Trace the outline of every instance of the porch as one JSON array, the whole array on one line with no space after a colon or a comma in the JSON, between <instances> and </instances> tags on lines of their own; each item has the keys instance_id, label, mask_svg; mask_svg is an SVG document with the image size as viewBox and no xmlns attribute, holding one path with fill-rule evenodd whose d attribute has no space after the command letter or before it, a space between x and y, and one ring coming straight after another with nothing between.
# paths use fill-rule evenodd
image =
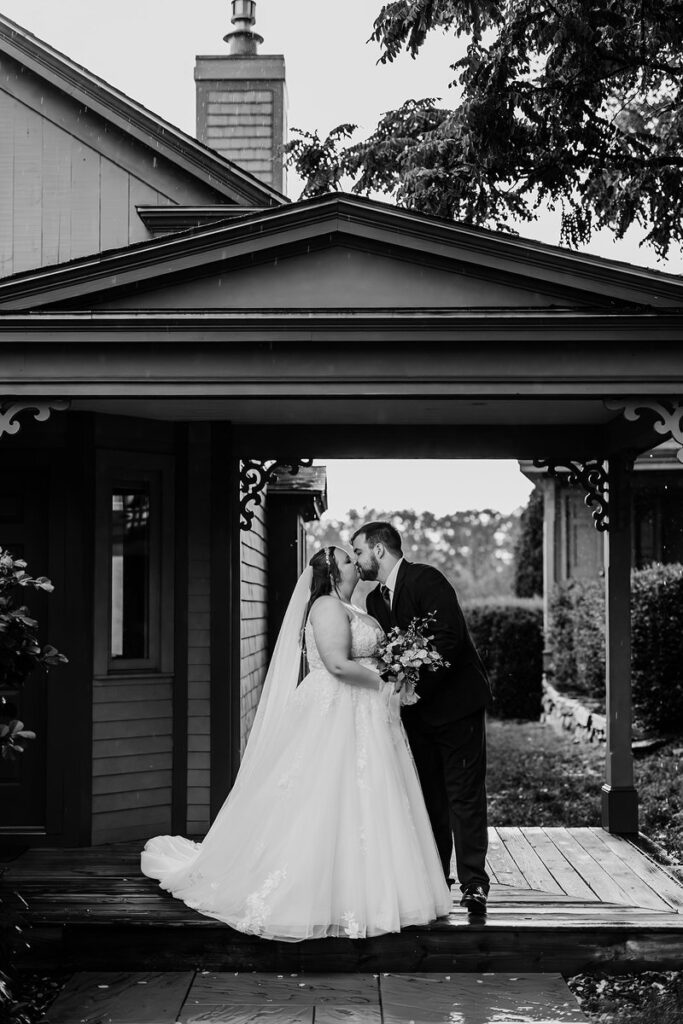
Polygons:
<instances>
[{"instance_id":1,"label":"porch","mask_svg":"<svg viewBox=\"0 0 683 1024\"><path fill-rule=\"evenodd\" d=\"M162 891L139 872L139 843L127 843L96 848L28 850L8 865L2 881L2 898L21 910L30 928L30 949L22 961L26 968L89 971L163 971L462 972L557 972L569 974L605 965L611 970L678 969L683 945L683 886L633 841L597 828L490 828L489 867L492 883L488 918L470 922L456 900L449 918L424 927L364 940L332 939L289 944L266 941L244 935L191 910Z\"/></svg>"}]
</instances>

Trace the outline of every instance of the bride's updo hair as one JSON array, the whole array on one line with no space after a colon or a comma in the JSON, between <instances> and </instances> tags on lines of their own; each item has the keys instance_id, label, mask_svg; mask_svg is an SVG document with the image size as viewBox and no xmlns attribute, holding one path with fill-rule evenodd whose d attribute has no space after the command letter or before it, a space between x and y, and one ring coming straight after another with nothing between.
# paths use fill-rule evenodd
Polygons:
<instances>
[{"instance_id":1,"label":"bride's updo hair","mask_svg":"<svg viewBox=\"0 0 683 1024\"><path fill-rule=\"evenodd\" d=\"M314 554L308 563L313 572L311 584L311 595L307 606L306 619L317 597L329 595L335 591L341 577L335 554L336 546L330 546L322 549Z\"/></svg>"}]
</instances>

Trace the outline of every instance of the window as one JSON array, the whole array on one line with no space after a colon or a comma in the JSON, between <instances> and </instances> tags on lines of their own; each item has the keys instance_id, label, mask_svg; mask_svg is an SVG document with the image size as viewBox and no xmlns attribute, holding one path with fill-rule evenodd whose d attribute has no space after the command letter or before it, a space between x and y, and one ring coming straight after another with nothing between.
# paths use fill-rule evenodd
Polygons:
<instances>
[{"instance_id":1,"label":"window","mask_svg":"<svg viewBox=\"0 0 683 1024\"><path fill-rule=\"evenodd\" d=\"M97 556L95 622L95 671L98 676L121 672L140 673L169 671L172 654L172 591L173 565L171 460L165 456L100 452L98 456L97 485Z\"/></svg>"},{"instance_id":2,"label":"window","mask_svg":"<svg viewBox=\"0 0 683 1024\"><path fill-rule=\"evenodd\" d=\"M149 657L150 567L151 500L148 486L135 489L113 488L111 507L111 630L110 654L112 659L145 659Z\"/></svg>"}]
</instances>

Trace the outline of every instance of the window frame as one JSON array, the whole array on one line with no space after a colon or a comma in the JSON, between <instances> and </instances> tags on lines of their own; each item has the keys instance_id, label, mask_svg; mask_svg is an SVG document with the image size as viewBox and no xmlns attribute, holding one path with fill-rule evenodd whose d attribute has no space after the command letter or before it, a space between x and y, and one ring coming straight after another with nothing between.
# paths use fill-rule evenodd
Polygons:
<instances>
[{"instance_id":1,"label":"window frame","mask_svg":"<svg viewBox=\"0 0 683 1024\"><path fill-rule=\"evenodd\" d=\"M96 456L94 651L95 677L107 677L127 675L168 674L173 671L173 464L171 456L134 452L98 450ZM148 489L150 504L148 622L148 655L143 658L113 658L111 653L112 607L112 495L114 491L126 492L141 487Z\"/></svg>"}]
</instances>

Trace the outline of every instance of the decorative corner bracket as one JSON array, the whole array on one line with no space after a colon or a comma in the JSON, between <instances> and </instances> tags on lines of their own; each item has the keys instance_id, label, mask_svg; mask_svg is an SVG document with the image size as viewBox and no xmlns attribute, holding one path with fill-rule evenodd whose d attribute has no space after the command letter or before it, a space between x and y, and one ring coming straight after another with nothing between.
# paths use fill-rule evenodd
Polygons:
<instances>
[{"instance_id":1,"label":"decorative corner bracket","mask_svg":"<svg viewBox=\"0 0 683 1024\"><path fill-rule=\"evenodd\" d=\"M312 466L313 458L301 459L248 459L240 462L240 529L247 532L250 528L255 514L255 508L262 504L262 495L267 485L275 481L279 475L285 472L294 475L298 474L300 469Z\"/></svg>"},{"instance_id":2,"label":"decorative corner bracket","mask_svg":"<svg viewBox=\"0 0 683 1024\"><path fill-rule=\"evenodd\" d=\"M665 400L633 399L617 399L604 401L605 407L611 411L621 411L626 419L632 422L638 421L644 412L652 413L655 417L653 428L655 432L666 439L673 440L678 446L676 457L679 462L683 463L683 402L677 399Z\"/></svg>"},{"instance_id":3,"label":"decorative corner bracket","mask_svg":"<svg viewBox=\"0 0 683 1024\"><path fill-rule=\"evenodd\" d=\"M19 402L8 399L0 400L0 438L5 434L16 435L21 428L22 424L18 418L22 413L34 410L34 420L41 422L47 421L50 417L52 411L64 411L69 408L70 404L68 400L57 399L44 401L40 400Z\"/></svg>"},{"instance_id":4,"label":"decorative corner bracket","mask_svg":"<svg viewBox=\"0 0 683 1024\"><path fill-rule=\"evenodd\" d=\"M581 486L585 492L584 503L591 511L595 527L600 532L609 531L609 485L608 474L603 460L597 459L581 462L569 460L561 462L555 462L549 459L534 459L533 463L536 468L546 469L550 475L558 479L566 480L570 485Z\"/></svg>"}]
</instances>

